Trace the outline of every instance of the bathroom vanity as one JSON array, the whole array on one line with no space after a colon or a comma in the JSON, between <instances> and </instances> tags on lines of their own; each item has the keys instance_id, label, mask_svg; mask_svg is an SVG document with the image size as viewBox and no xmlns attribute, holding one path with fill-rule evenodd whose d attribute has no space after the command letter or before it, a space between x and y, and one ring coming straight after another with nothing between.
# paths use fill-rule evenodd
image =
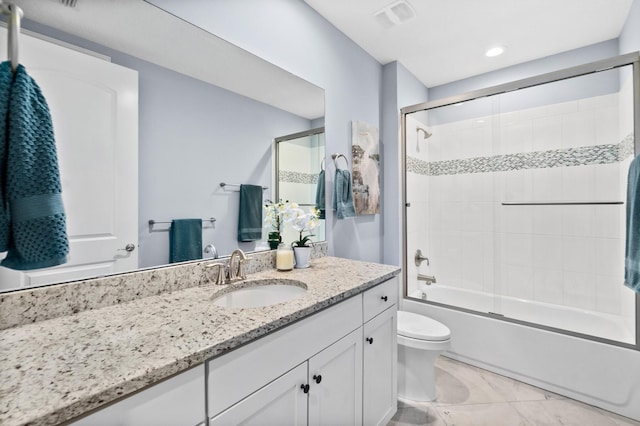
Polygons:
<instances>
[{"instance_id":1,"label":"bathroom vanity","mask_svg":"<svg viewBox=\"0 0 640 426\"><path fill-rule=\"evenodd\" d=\"M191 425L206 424L219 425L243 422L247 424L386 424L396 411L396 327L399 268L330 257L314 259L310 268L283 273L270 269L252 273L242 286L284 278L303 283L307 291L287 302L251 308L217 306L211 302L230 288L223 286L199 285L13 327L0 331L3 349L0 394L7 411L0 411L0 422L4 425L72 423L80 425L121 424L180 424Z\"/></svg>"}]
</instances>

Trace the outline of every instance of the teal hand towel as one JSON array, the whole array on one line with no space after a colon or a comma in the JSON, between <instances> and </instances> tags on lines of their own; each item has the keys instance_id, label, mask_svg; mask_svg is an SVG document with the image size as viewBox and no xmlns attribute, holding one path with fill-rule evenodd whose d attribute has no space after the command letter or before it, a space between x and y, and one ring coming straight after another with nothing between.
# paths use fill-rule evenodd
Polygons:
<instances>
[{"instance_id":1,"label":"teal hand towel","mask_svg":"<svg viewBox=\"0 0 640 426\"><path fill-rule=\"evenodd\" d=\"M262 187L254 185L240 185L240 192L238 228L238 241L244 242L260 240L262 237Z\"/></svg>"},{"instance_id":2,"label":"teal hand towel","mask_svg":"<svg viewBox=\"0 0 640 426\"><path fill-rule=\"evenodd\" d=\"M351 177L350 171L337 169L334 182L334 189L332 199L332 207L336 212L337 219L351 218L350 217L356 217L353 199Z\"/></svg>"},{"instance_id":3,"label":"teal hand towel","mask_svg":"<svg viewBox=\"0 0 640 426\"><path fill-rule=\"evenodd\" d=\"M637 156L631 163L628 173L627 202L626 205L626 233L625 256L625 285L640 294L640 156Z\"/></svg>"},{"instance_id":4,"label":"teal hand towel","mask_svg":"<svg viewBox=\"0 0 640 426\"><path fill-rule=\"evenodd\" d=\"M316 189L316 193L315 200L316 207L319 211L319 219L325 219L325 171L321 170L319 173L318 178Z\"/></svg>"},{"instance_id":5,"label":"teal hand towel","mask_svg":"<svg viewBox=\"0 0 640 426\"><path fill-rule=\"evenodd\" d=\"M8 250L10 230L10 222L9 207L6 198L6 160L8 145L7 130L7 118L9 103L10 92L13 79L13 74L11 69L10 62L4 62L0 64L0 252L4 252Z\"/></svg>"},{"instance_id":6,"label":"teal hand towel","mask_svg":"<svg viewBox=\"0 0 640 426\"><path fill-rule=\"evenodd\" d=\"M38 85L27 73L23 66L19 65L15 73L10 94L8 115L8 142L6 162L6 177L5 198L10 208L10 235L7 255L0 265L13 269L26 270L55 266L66 262L69 246L66 230L66 219L61 196L61 187L53 127L48 105Z\"/></svg>"},{"instance_id":7,"label":"teal hand towel","mask_svg":"<svg viewBox=\"0 0 640 426\"><path fill-rule=\"evenodd\" d=\"M199 259L202 259L202 219L176 219L172 221L169 233L169 243L170 247L169 262L173 263Z\"/></svg>"}]
</instances>

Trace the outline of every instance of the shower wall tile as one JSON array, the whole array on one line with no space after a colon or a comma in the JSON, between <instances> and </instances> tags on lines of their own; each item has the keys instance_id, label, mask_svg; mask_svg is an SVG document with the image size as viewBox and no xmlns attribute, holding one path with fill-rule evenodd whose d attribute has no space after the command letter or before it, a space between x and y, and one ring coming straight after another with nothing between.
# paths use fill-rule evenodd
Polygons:
<instances>
[{"instance_id":1,"label":"shower wall tile","mask_svg":"<svg viewBox=\"0 0 640 426\"><path fill-rule=\"evenodd\" d=\"M562 169L562 182L563 200L569 200L578 201L593 200L595 196L595 172L596 166L592 165L584 165L582 166L566 167Z\"/></svg>"},{"instance_id":2,"label":"shower wall tile","mask_svg":"<svg viewBox=\"0 0 640 426\"><path fill-rule=\"evenodd\" d=\"M592 110L588 110L562 115L562 139L561 148L574 148L578 147L591 146L596 144L595 133L595 112Z\"/></svg>"},{"instance_id":3,"label":"shower wall tile","mask_svg":"<svg viewBox=\"0 0 640 426\"><path fill-rule=\"evenodd\" d=\"M561 146L562 134L562 121L560 116L547 116L533 119L532 139L533 149L535 151L544 151L556 149Z\"/></svg>"},{"instance_id":4,"label":"shower wall tile","mask_svg":"<svg viewBox=\"0 0 640 426\"><path fill-rule=\"evenodd\" d=\"M593 274L596 272L595 264L596 256L596 244L595 239L586 237L571 237L565 236L563 239L563 267L565 271L578 272L583 272Z\"/></svg>"},{"instance_id":5,"label":"shower wall tile","mask_svg":"<svg viewBox=\"0 0 640 426\"><path fill-rule=\"evenodd\" d=\"M426 236L424 243L433 266L429 269L442 284L499 294L530 298L534 300L615 314L633 314L634 307L621 284L621 266L624 244L620 237L624 228L625 205L589 206L501 206L504 201L551 201L574 200L622 201L626 199L626 172L633 153L633 134L630 127L622 124L631 122L622 100L623 96L614 94L543 107L428 127L433 134L427 141L408 133L408 182L411 193L412 210L424 225L411 228L412 232Z\"/></svg>"},{"instance_id":6,"label":"shower wall tile","mask_svg":"<svg viewBox=\"0 0 640 426\"><path fill-rule=\"evenodd\" d=\"M555 235L533 235L533 266L537 268L551 269L561 271L563 266L563 240L561 236Z\"/></svg>"},{"instance_id":7,"label":"shower wall tile","mask_svg":"<svg viewBox=\"0 0 640 426\"><path fill-rule=\"evenodd\" d=\"M533 234L554 235L562 236L563 229L562 222L559 218L559 209L561 207L550 205L542 205L538 206L534 206L533 213Z\"/></svg>"},{"instance_id":8,"label":"shower wall tile","mask_svg":"<svg viewBox=\"0 0 640 426\"><path fill-rule=\"evenodd\" d=\"M625 229L625 222L626 210L624 205L603 205L595 207L594 222L594 236L608 238L619 238L623 233Z\"/></svg>"},{"instance_id":9,"label":"shower wall tile","mask_svg":"<svg viewBox=\"0 0 640 426\"><path fill-rule=\"evenodd\" d=\"M617 315L622 315L622 307L620 301L622 288L624 287L622 284L623 280L619 276L605 275L597 274L595 278L596 300L596 311Z\"/></svg>"},{"instance_id":10,"label":"shower wall tile","mask_svg":"<svg viewBox=\"0 0 640 426\"><path fill-rule=\"evenodd\" d=\"M555 304L563 304L563 273L561 269L556 269L541 267L534 267L533 281L534 283L534 293L533 298L538 301Z\"/></svg>"},{"instance_id":11,"label":"shower wall tile","mask_svg":"<svg viewBox=\"0 0 640 426\"><path fill-rule=\"evenodd\" d=\"M596 290L595 275L590 273L569 271L565 271L564 274L563 286L564 292L564 302L566 305L582 309L592 310L596 310Z\"/></svg>"},{"instance_id":12,"label":"shower wall tile","mask_svg":"<svg viewBox=\"0 0 640 426\"><path fill-rule=\"evenodd\" d=\"M563 235L577 237L590 237L594 236L595 226L595 206L587 205L569 205L558 207L557 208L561 216Z\"/></svg>"},{"instance_id":13,"label":"shower wall tile","mask_svg":"<svg viewBox=\"0 0 640 426\"><path fill-rule=\"evenodd\" d=\"M559 201L563 200L563 187L557 183L562 181L563 168L546 168L532 170L532 180L533 182L532 199L537 200Z\"/></svg>"},{"instance_id":14,"label":"shower wall tile","mask_svg":"<svg viewBox=\"0 0 640 426\"><path fill-rule=\"evenodd\" d=\"M512 297L528 299L533 299L533 267L529 265L528 266L516 265L507 265L506 274L506 281L508 290L507 295Z\"/></svg>"}]
</instances>

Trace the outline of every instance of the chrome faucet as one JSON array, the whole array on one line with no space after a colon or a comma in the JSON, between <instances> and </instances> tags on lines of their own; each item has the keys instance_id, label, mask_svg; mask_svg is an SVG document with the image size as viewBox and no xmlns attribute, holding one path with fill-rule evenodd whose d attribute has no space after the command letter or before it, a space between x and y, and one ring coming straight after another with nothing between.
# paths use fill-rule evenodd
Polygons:
<instances>
[{"instance_id":1,"label":"chrome faucet","mask_svg":"<svg viewBox=\"0 0 640 426\"><path fill-rule=\"evenodd\" d=\"M436 283L436 277L431 275L419 274L418 273L417 279L418 277L418 281L425 281L426 285L430 285Z\"/></svg>"},{"instance_id":2,"label":"chrome faucet","mask_svg":"<svg viewBox=\"0 0 640 426\"><path fill-rule=\"evenodd\" d=\"M235 249L231 255L228 264L222 263L211 263L205 266L207 268L217 268L213 276L213 283L217 285L228 284L246 279L245 263L249 261L244 252L239 249Z\"/></svg>"},{"instance_id":3,"label":"chrome faucet","mask_svg":"<svg viewBox=\"0 0 640 426\"><path fill-rule=\"evenodd\" d=\"M244 252L239 249L235 249L232 253L229 260L228 278L228 282L232 282L246 279L246 273L244 267L245 262L248 260Z\"/></svg>"},{"instance_id":4,"label":"chrome faucet","mask_svg":"<svg viewBox=\"0 0 640 426\"><path fill-rule=\"evenodd\" d=\"M212 259L216 259L218 258L218 254L216 249L214 245L212 244L208 244L204 249L204 253L210 253Z\"/></svg>"}]
</instances>

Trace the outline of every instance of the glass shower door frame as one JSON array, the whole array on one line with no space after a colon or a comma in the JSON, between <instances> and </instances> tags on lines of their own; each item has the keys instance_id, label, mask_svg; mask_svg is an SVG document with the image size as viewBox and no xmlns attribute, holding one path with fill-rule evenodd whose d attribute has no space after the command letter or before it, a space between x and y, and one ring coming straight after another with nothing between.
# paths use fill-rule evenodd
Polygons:
<instances>
[{"instance_id":1,"label":"glass shower door frame","mask_svg":"<svg viewBox=\"0 0 640 426\"><path fill-rule=\"evenodd\" d=\"M408 299L408 262L413 261L409 257L407 250L407 209L409 205L407 199L407 115L413 113L465 102L481 98L519 90L621 67L632 66L633 96L633 104L634 155L638 155L640 151L640 52L635 52L607 59L569 68L458 95L447 98L401 108L401 173L402 219L403 245L402 249L403 267L403 297ZM636 294L635 301L635 345L562 329L524 321L489 312L481 312L452 305L412 298L414 300L447 308L533 327L640 351L640 294Z\"/></svg>"}]
</instances>

